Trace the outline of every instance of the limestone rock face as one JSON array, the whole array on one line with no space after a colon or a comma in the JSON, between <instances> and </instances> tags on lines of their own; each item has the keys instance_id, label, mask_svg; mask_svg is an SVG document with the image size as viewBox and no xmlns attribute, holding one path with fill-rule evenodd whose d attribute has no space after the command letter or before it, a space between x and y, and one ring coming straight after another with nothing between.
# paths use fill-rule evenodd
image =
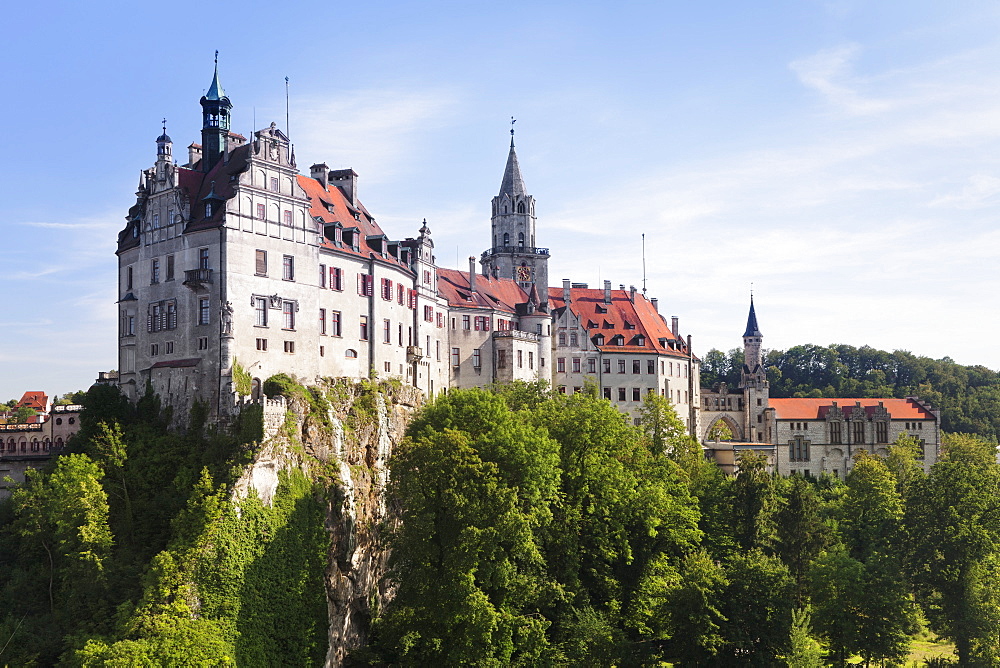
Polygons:
<instances>
[{"instance_id":1,"label":"limestone rock face","mask_svg":"<svg viewBox=\"0 0 1000 668\"><path fill-rule=\"evenodd\" d=\"M390 384L347 383L343 380L319 386L332 404L323 416L302 399L288 398L285 425L265 441L257 457L235 486L234 496L242 497L254 490L264 503L270 503L278 484L279 471L296 467L315 477L321 476L333 481L327 497L326 528L332 538L325 576L329 625L329 645L325 666L341 666L350 651L367 643L370 622L377 611L393 594L383 582L389 556L382 532L395 520L385 500L385 487L388 477L387 460L403 437L408 422L423 400L422 392L412 387Z\"/></svg>"}]
</instances>

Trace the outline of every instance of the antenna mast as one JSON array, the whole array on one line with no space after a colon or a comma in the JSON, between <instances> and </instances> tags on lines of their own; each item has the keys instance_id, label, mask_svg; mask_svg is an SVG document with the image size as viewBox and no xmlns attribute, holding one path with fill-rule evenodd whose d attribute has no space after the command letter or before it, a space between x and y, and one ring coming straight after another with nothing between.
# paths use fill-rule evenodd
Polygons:
<instances>
[{"instance_id":1,"label":"antenna mast","mask_svg":"<svg viewBox=\"0 0 1000 668\"><path fill-rule=\"evenodd\" d=\"M285 83L286 95L286 133L290 136L289 111L289 78L287 75L284 79Z\"/></svg>"},{"instance_id":2,"label":"antenna mast","mask_svg":"<svg viewBox=\"0 0 1000 668\"><path fill-rule=\"evenodd\" d=\"M645 235L643 232L642 237L642 260L643 282L643 286L642 291L644 297L646 294L646 269L645 246Z\"/></svg>"}]
</instances>

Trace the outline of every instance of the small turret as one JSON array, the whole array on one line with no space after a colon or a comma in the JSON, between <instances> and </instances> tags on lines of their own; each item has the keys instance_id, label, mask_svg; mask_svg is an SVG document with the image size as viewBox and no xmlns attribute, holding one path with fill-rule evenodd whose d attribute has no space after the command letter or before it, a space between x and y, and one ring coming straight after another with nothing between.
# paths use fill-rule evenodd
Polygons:
<instances>
[{"instance_id":1,"label":"small turret","mask_svg":"<svg viewBox=\"0 0 1000 668\"><path fill-rule=\"evenodd\" d=\"M163 119L163 127L162 134L156 139L157 149L157 161L163 161L170 162L172 159L172 141L166 132L166 119Z\"/></svg>"},{"instance_id":2,"label":"small turret","mask_svg":"<svg viewBox=\"0 0 1000 668\"><path fill-rule=\"evenodd\" d=\"M213 79L207 92L200 101L203 111L202 146L203 155L201 162L202 172L209 172L224 154L227 144L227 137L230 130L232 105L221 85L218 73L218 51L216 51L215 67Z\"/></svg>"}]
</instances>

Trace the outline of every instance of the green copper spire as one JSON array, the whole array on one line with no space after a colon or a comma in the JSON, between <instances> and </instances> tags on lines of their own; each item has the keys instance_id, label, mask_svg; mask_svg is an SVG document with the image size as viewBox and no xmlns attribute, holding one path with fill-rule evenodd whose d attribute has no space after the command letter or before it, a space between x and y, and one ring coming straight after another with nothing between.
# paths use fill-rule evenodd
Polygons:
<instances>
[{"instance_id":1,"label":"green copper spire","mask_svg":"<svg viewBox=\"0 0 1000 668\"><path fill-rule=\"evenodd\" d=\"M212 82L208 91L205 96L206 100L219 101L226 97L225 93L219 80L218 69L218 49L215 52L215 68Z\"/></svg>"}]
</instances>

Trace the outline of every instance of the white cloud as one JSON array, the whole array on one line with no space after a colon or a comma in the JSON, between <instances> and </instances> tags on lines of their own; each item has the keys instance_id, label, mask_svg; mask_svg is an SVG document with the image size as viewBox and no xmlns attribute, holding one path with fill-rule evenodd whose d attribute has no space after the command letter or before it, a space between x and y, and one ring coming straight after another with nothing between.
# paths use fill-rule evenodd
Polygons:
<instances>
[{"instance_id":1,"label":"white cloud","mask_svg":"<svg viewBox=\"0 0 1000 668\"><path fill-rule=\"evenodd\" d=\"M865 97L857 90L862 83L851 75L851 65L862 49L856 44L847 44L829 49L822 50L808 57L794 61L789 65L804 85L814 89L825 97L831 104L851 114L869 114L887 111L891 106L888 101Z\"/></svg>"},{"instance_id":2,"label":"white cloud","mask_svg":"<svg viewBox=\"0 0 1000 668\"><path fill-rule=\"evenodd\" d=\"M330 98L308 98L299 101L299 107L309 110L296 115L295 144L303 154L308 150L309 162L325 162L333 168L353 168L370 183L389 179L397 174L400 163L409 160L412 152L418 150L418 138L430 136L429 130L449 123L457 112L459 99L456 93L448 89L414 91L410 90L371 89L348 91Z\"/></svg>"}]
</instances>

